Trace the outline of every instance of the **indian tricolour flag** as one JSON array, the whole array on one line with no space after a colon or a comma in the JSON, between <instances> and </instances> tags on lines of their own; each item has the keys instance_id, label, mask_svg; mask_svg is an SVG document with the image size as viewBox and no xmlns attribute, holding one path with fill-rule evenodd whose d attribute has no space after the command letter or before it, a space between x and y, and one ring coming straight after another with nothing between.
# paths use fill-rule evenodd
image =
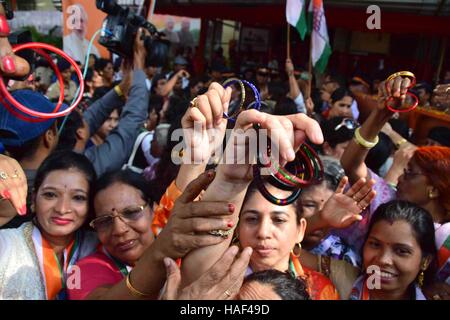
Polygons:
<instances>
[{"instance_id":1,"label":"indian tricolour flag","mask_svg":"<svg viewBox=\"0 0 450 320\"><path fill-rule=\"evenodd\" d=\"M331 48L329 42L326 20L324 11L323 2L322 0L311 0L308 11L313 17L312 22L311 43L312 57L312 63L316 70L323 73L327 65L329 57L331 54Z\"/></svg>"},{"instance_id":2,"label":"indian tricolour flag","mask_svg":"<svg viewBox=\"0 0 450 320\"><path fill-rule=\"evenodd\" d=\"M305 0L287 0L286 9L286 16L287 22L291 25L296 28L299 33L302 40L304 40L307 31L307 27L305 7Z\"/></svg>"}]
</instances>

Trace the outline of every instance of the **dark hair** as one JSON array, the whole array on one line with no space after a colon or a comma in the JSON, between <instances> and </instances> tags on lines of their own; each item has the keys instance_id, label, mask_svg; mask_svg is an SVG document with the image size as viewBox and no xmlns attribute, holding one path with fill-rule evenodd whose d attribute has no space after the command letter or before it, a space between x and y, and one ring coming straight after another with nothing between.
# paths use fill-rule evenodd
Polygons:
<instances>
[{"instance_id":1,"label":"dark hair","mask_svg":"<svg viewBox=\"0 0 450 320\"><path fill-rule=\"evenodd\" d=\"M110 60L102 58L100 58L95 61L94 68L97 72L102 71L106 68L109 63L111 63L113 66L113 62Z\"/></svg>"},{"instance_id":2,"label":"dark hair","mask_svg":"<svg viewBox=\"0 0 450 320\"><path fill-rule=\"evenodd\" d=\"M193 88L195 86L199 83L201 82L206 84L207 83L209 82L210 78L209 76L205 75L200 75L202 76L197 76L190 79L189 84L189 88Z\"/></svg>"},{"instance_id":3,"label":"dark hair","mask_svg":"<svg viewBox=\"0 0 450 320\"><path fill-rule=\"evenodd\" d=\"M53 128L53 126L52 125L49 129L45 130L42 134L35 138L27 141L23 144L19 146L4 146L5 150L8 152L11 157L20 162L21 160L29 158L32 158L35 154L39 146L41 138L45 133L48 130Z\"/></svg>"},{"instance_id":4,"label":"dark hair","mask_svg":"<svg viewBox=\"0 0 450 320\"><path fill-rule=\"evenodd\" d=\"M56 151L52 153L45 159L37 170L33 188L33 192L36 193L47 176L53 171L74 169L80 171L85 177L88 182L89 188L88 196L91 201L93 193L93 186L96 179L96 173L92 164L84 155L71 151L66 150L64 151ZM88 210L88 215L83 226L83 228L87 227L92 217L92 210Z\"/></svg>"},{"instance_id":5,"label":"dark hair","mask_svg":"<svg viewBox=\"0 0 450 320\"><path fill-rule=\"evenodd\" d=\"M327 82L332 82L337 83L339 87L346 87L347 83L346 78L342 75L338 74L334 71L330 71L328 75L329 77L329 81Z\"/></svg>"},{"instance_id":6,"label":"dark hair","mask_svg":"<svg viewBox=\"0 0 450 320\"><path fill-rule=\"evenodd\" d=\"M338 87L331 95L331 103L335 103L335 102L340 100L347 96L351 97L352 99L354 98L353 95L347 88L343 87Z\"/></svg>"},{"instance_id":7,"label":"dark hair","mask_svg":"<svg viewBox=\"0 0 450 320\"><path fill-rule=\"evenodd\" d=\"M442 145L448 147L450 147L450 128L441 126L439 127L433 127L428 133L428 138L436 141Z\"/></svg>"},{"instance_id":8,"label":"dark hair","mask_svg":"<svg viewBox=\"0 0 450 320\"><path fill-rule=\"evenodd\" d=\"M142 199L147 202L151 204L154 200L154 198L151 186L149 184L142 175L139 174L128 169L124 170L109 172L103 175L96 181L94 189L94 197L101 191L107 188L115 183L122 183L133 187L140 191Z\"/></svg>"},{"instance_id":9,"label":"dark hair","mask_svg":"<svg viewBox=\"0 0 450 320\"><path fill-rule=\"evenodd\" d=\"M353 138L355 129L349 129L345 126L340 126L342 127L337 130L334 129L342 122L345 117L339 116L325 120L321 122L321 127L325 141L329 144L331 148L335 148L338 144L343 143L349 141Z\"/></svg>"},{"instance_id":10,"label":"dark hair","mask_svg":"<svg viewBox=\"0 0 450 320\"><path fill-rule=\"evenodd\" d=\"M151 89L151 95L156 95L156 88L158 84L158 81L165 79L166 79L165 75L161 73L159 73L154 76L151 81L152 84Z\"/></svg>"},{"instance_id":11,"label":"dark hair","mask_svg":"<svg viewBox=\"0 0 450 320\"><path fill-rule=\"evenodd\" d=\"M391 139L387 135L380 131L379 136L379 142L369 151L367 156L365 160L366 165L373 171L379 174L379 170L389 157L392 153L394 149L394 145Z\"/></svg>"},{"instance_id":12,"label":"dark hair","mask_svg":"<svg viewBox=\"0 0 450 320\"><path fill-rule=\"evenodd\" d=\"M414 236L422 252L422 258L429 257L433 260L425 272L425 284L433 279L436 267L436 263L435 259L437 252L435 241L435 230L432 216L428 211L408 201L396 200L392 200L392 201L382 204L375 211L369 225L364 244L365 244L375 224L381 221L387 221L391 223L401 220L406 221L411 227Z\"/></svg>"},{"instance_id":13,"label":"dark hair","mask_svg":"<svg viewBox=\"0 0 450 320\"><path fill-rule=\"evenodd\" d=\"M272 287L276 294L283 300L311 300L306 282L303 279L294 277L289 273L271 269L252 273L244 278L243 285L251 282L255 282Z\"/></svg>"},{"instance_id":14,"label":"dark hair","mask_svg":"<svg viewBox=\"0 0 450 320\"><path fill-rule=\"evenodd\" d=\"M92 68L88 68L86 72L86 75L84 79L85 83L89 81L92 81L93 79L94 72Z\"/></svg>"},{"instance_id":15,"label":"dark hair","mask_svg":"<svg viewBox=\"0 0 450 320\"><path fill-rule=\"evenodd\" d=\"M167 188L176 177L179 171L180 165L176 164L172 161L172 151L175 146L180 142L178 141L172 141L171 137L174 130L181 128L181 119L185 112L175 112L176 109L180 110L188 107L188 102L182 100L179 104L181 109L175 107L166 117L166 119L170 119L171 124L167 136L167 140L163 151L160 160L156 166L155 173L155 178L151 182L154 188L155 192L155 199L158 203Z\"/></svg>"},{"instance_id":16,"label":"dark hair","mask_svg":"<svg viewBox=\"0 0 450 320\"><path fill-rule=\"evenodd\" d=\"M56 150L73 150L77 141L76 135L76 131L84 126L83 119L82 115L78 111L74 110L76 111L71 112L67 118L63 129L60 134L58 144ZM59 128L65 118L58 118L58 126Z\"/></svg>"},{"instance_id":17,"label":"dark hair","mask_svg":"<svg viewBox=\"0 0 450 320\"><path fill-rule=\"evenodd\" d=\"M294 114L298 113L296 104L293 100L287 97L280 99L280 101L275 105L274 114L274 115L278 115L280 116Z\"/></svg>"},{"instance_id":18,"label":"dark hair","mask_svg":"<svg viewBox=\"0 0 450 320\"><path fill-rule=\"evenodd\" d=\"M250 184L245 195L242 207L241 208L241 213L246 203L249 199L254 193L260 193L256 180L253 180ZM296 220L297 224L300 224L300 221L302 217L302 213L297 210L296 207L296 201L295 201L291 204L287 206L293 206L294 209L296 214ZM266 180L263 181L265 187L267 188L271 186L271 184Z\"/></svg>"}]
</instances>

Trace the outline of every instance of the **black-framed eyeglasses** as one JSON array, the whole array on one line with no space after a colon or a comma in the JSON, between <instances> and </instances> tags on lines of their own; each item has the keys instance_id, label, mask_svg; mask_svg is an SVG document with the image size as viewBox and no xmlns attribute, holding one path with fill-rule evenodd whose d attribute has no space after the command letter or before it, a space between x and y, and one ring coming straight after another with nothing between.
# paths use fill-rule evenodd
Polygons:
<instances>
[{"instance_id":1,"label":"black-framed eyeglasses","mask_svg":"<svg viewBox=\"0 0 450 320\"><path fill-rule=\"evenodd\" d=\"M345 126L348 130L354 130L360 125L354 119L350 118L344 118L341 122L341 123L337 125L334 129L336 131L337 131L341 128Z\"/></svg>"},{"instance_id":2,"label":"black-framed eyeglasses","mask_svg":"<svg viewBox=\"0 0 450 320\"><path fill-rule=\"evenodd\" d=\"M148 205L147 203L139 206L130 206L123 209L119 211L113 208L113 214L108 214L102 215L92 220L89 225L97 231L106 231L110 230L114 223L114 219L117 218L121 219L124 223L129 224L134 222L138 220L144 216L144 211Z\"/></svg>"}]
</instances>

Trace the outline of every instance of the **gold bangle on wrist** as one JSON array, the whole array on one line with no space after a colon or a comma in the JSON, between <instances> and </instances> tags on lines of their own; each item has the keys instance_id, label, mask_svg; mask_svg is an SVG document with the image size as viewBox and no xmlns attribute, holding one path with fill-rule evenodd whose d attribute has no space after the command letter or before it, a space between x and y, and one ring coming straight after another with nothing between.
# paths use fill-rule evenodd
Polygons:
<instances>
[{"instance_id":1,"label":"gold bangle on wrist","mask_svg":"<svg viewBox=\"0 0 450 320\"><path fill-rule=\"evenodd\" d=\"M377 136L375 140L376 141L369 141L363 138L360 134L360 127L355 130L354 137L355 142L361 146L367 149L371 149L372 148L379 142L379 137Z\"/></svg>"},{"instance_id":2,"label":"gold bangle on wrist","mask_svg":"<svg viewBox=\"0 0 450 320\"><path fill-rule=\"evenodd\" d=\"M120 87L121 86L117 85L114 87L114 90L119 97L123 97L124 96L123 92Z\"/></svg>"},{"instance_id":3,"label":"gold bangle on wrist","mask_svg":"<svg viewBox=\"0 0 450 320\"><path fill-rule=\"evenodd\" d=\"M401 146L403 144L407 142L407 140L403 138L404 139L402 139L395 143L395 148L398 150Z\"/></svg>"},{"instance_id":4,"label":"gold bangle on wrist","mask_svg":"<svg viewBox=\"0 0 450 320\"><path fill-rule=\"evenodd\" d=\"M143 298L152 296L150 294L146 294L139 291L133 287L130 281L130 278L131 272L127 274L126 281L126 285L132 295L138 298Z\"/></svg>"}]
</instances>

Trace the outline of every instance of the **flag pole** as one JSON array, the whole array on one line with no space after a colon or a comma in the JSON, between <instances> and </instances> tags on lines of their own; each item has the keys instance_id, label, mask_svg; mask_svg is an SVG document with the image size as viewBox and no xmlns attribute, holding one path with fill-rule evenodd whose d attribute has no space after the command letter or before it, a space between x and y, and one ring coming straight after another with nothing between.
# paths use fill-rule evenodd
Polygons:
<instances>
[{"instance_id":1,"label":"flag pole","mask_svg":"<svg viewBox=\"0 0 450 320\"><path fill-rule=\"evenodd\" d=\"M310 96L311 98L312 85L312 81L313 77L312 72L312 52L313 46L312 35L310 38L310 48L309 52L308 71L308 75L309 77L307 91L307 100Z\"/></svg>"},{"instance_id":2,"label":"flag pole","mask_svg":"<svg viewBox=\"0 0 450 320\"><path fill-rule=\"evenodd\" d=\"M291 24L287 23L287 58L290 59L290 25Z\"/></svg>"}]
</instances>

